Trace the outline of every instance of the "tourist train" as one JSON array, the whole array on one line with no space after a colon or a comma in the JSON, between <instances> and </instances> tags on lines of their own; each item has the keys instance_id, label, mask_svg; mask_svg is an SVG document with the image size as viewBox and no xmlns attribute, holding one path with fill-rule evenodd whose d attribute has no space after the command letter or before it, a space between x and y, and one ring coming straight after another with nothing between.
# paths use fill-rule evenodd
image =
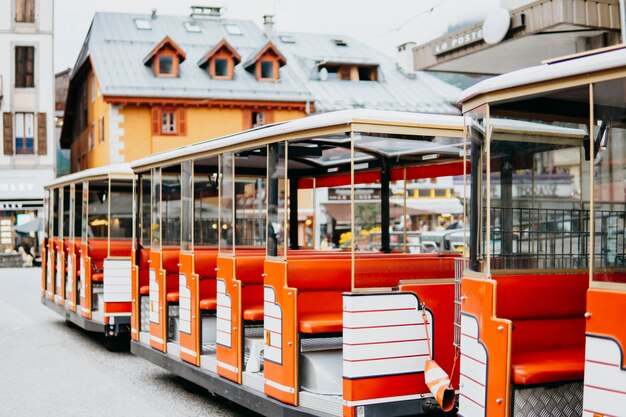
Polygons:
<instances>
[{"instance_id":1,"label":"tourist train","mask_svg":"<svg viewBox=\"0 0 626 417\"><path fill-rule=\"evenodd\" d=\"M103 333L109 347L119 348L130 336L130 352L262 415L365 416L441 415L441 409L467 417L521 417L549 413L566 416L621 416L626 409L625 328L621 322L626 312L626 267L624 222L626 218L626 49L620 47L559 59L483 81L462 93L463 117L365 110L340 111L262 127L152 155L129 164L92 169L58 179L48 187L48 235L43 249L42 302L82 328ZM435 211L448 214L458 228L433 232L418 230L410 222ZM446 184L450 205L436 209L428 199L413 198L411 191L426 184Z\"/></svg>"}]
</instances>

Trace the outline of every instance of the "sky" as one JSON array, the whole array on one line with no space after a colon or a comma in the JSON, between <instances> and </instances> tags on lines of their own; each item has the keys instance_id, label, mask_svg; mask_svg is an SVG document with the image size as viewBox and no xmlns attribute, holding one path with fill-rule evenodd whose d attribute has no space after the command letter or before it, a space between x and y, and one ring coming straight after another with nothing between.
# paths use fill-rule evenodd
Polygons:
<instances>
[{"instance_id":1,"label":"sky","mask_svg":"<svg viewBox=\"0 0 626 417\"><path fill-rule=\"evenodd\" d=\"M213 5L225 7L224 16L229 18L253 20L261 27L263 14L275 15L275 30L280 31L332 33L350 36L382 51L391 56L395 56L395 47L406 42L424 43L445 33L448 27L466 22L483 20L488 12L499 6L499 0L55 0L55 71L61 71L74 65L94 14L99 11L138 13L149 13L155 8L158 14L189 15L191 5Z\"/></svg>"}]
</instances>

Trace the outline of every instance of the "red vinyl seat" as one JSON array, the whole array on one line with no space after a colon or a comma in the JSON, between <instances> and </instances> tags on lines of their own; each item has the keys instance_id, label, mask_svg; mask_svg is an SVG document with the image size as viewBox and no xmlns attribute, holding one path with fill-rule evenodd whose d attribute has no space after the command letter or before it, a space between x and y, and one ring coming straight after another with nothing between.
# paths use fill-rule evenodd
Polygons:
<instances>
[{"instance_id":1,"label":"red vinyl seat","mask_svg":"<svg viewBox=\"0 0 626 417\"><path fill-rule=\"evenodd\" d=\"M582 380L584 376L584 364L585 352L584 347L570 348L523 352L512 355L511 365L512 371L512 383L520 385L526 385L541 384L559 381L563 381Z\"/></svg>"},{"instance_id":2,"label":"red vinyl seat","mask_svg":"<svg viewBox=\"0 0 626 417\"><path fill-rule=\"evenodd\" d=\"M264 317L264 309L262 304L258 304L260 305L255 305L245 308L243 312L243 319L247 321L263 321Z\"/></svg>"},{"instance_id":3,"label":"red vinyl seat","mask_svg":"<svg viewBox=\"0 0 626 417\"><path fill-rule=\"evenodd\" d=\"M179 292L168 292L166 295L166 301L169 303L178 303L180 298L180 296Z\"/></svg>"},{"instance_id":4,"label":"red vinyl seat","mask_svg":"<svg viewBox=\"0 0 626 417\"><path fill-rule=\"evenodd\" d=\"M200 310L211 311L216 310L217 306L217 300L214 298L206 298L200 300L199 305Z\"/></svg>"},{"instance_id":5,"label":"red vinyl seat","mask_svg":"<svg viewBox=\"0 0 626 417\"><path fill-rule=\"evenodd\" d=\"M139 293L142 295L148 295L149 293L149 285L142 285L139 289Z\"/></svg>"}]
</instances>

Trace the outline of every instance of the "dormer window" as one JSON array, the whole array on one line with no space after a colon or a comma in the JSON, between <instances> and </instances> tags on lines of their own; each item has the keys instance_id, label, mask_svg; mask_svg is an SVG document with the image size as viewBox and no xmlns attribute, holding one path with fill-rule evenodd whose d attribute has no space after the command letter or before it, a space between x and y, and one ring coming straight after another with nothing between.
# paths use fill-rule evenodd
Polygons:
<instances>
[{"instance_id":1,"label":"dormer window","mask_svg":"<svg viewBox=\"0 0 626 417\"><path fill-rule=\"evenodd\" d=\"M158 69L157 71L158 75L168 76L172 76L174 73L174 57L170 55L163 55L158 57Z\"/></svg>"},{"instance_id":2,"label":"dormer window","mask_svg":"<svg viewBox=\"0 0 626 417\"><path fill-rule=\"evenodd\" d=\"M357 81L378 81L378 65L365 65L343 64L325 64L327 65L320 66L319 79L323 81L330 80Z\"/></svg>"},{"instance_id":3,"label":"dormer window","mask_svg":"<svg viewBox=\"0 0 626 417\"><path fill-rule=\"evenodd\" d=\"M184 52L173 40L166 36L148 55L144 60L144 65L152 67L155 76L167 78L168 77L178 77L179 73L179 65L185 60L186 56Z\"/></svg>"},{"instance_id":4,"label":"dormer window","mask_svg":"<svg viewBox=\"0 0 626 417\"><path fill-rule=\"evenodd\" d=\"M279 68L286 64L286 59L274 45L269 41L266 45L253 56L243 65L246 70L254 73L258 81L277 81L279 78Z\"/></svg>"},{"instance_id":5,"label":"dormer window","mask_svg":"<svg viewBox=\"0 0 626 417\"><path fill-rule=\"evenodd\" d=\"M234 68L241 60L240 56L234 48L224 39L223 39L197 63L202 68L206 68L213 79L230 80L234 78Z\"/></svg>"},{"instance_id":6,"label":"dormer window","mask_svg":"<svg viewBox=\"0 0 626 417\"><path fill-rule=\"evenodd\" d=\"M272 60L265 60L260 62L260 78L264 80L273 80L278 79L277 73L276 75L275 72L275 62Z\"/></svg>"}]
</instances>

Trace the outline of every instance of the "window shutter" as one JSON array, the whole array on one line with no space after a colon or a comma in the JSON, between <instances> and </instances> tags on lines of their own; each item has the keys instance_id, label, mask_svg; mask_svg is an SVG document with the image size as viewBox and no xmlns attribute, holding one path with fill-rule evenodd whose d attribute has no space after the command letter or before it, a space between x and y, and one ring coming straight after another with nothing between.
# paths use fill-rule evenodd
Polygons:
<instances>
[{"instance_id":1,"label":"window shutter","mask_svg":"<svg viewBox=\"0 0 626 417\"><path fill-rule=\"evenodd\" d=\"M37 151L38 155L47 155L47 120L46 113L37 113Z\"/></svg>"},{"instance_id":2,"label":"window shutter","mask_svg":"<svg viewBox=\"0 0 626 417\"><path fill-rule=\"evenodd\" d=\"M178 130L178 135L186 136L186 110L185 108L181 108L177 110L178 126L177 132Z\"/></svg>"},{"instance_id":3,"label":"window shutter","mask_svg":"<svg viewBox=\"0 0 626 417\"><path fill-rule=\"evenodd\" d=\"M161 134L161 122L160 109L154 106L151 110L152 130L152 135L157 135Z\"/></svg>"},{"instance_id":4,"label":"window shutter","mask_svg":"<svg viewBox=\"0 0 626 417\"><path fill-rule=\"evenodd\" d=\"M3 139L4 155L13 155L13 126L12 122L13 120L12 115L9 111L3 114Z\"/></svg>"}]
</instances>

